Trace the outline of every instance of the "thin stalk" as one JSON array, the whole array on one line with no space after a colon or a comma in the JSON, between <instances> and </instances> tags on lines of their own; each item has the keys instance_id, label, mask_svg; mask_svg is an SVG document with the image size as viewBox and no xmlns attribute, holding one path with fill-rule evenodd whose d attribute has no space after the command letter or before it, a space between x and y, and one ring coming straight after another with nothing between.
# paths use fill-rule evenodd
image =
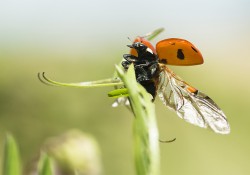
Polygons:
<instances>
[{"instance_id":1,"label":"thin stalk","mask_svg":"<svg viewBox=\"0 0 250 175\"><path fill-rule=\"evenodd\" d=\"M160 164L159 143L158 130L156 120L155 110L155 106L152 102L152 96L148 93L146 91L141 85L136 82L134 68L133 64L128 70L126 74L118 67L116 67L118 75L124 83L128 91L131 107L133 110L135 116L134 119L133 131L134 135L134 147L135 165L136 171L138 175L160 175Z\"/></svg>"},{"instance_id":2,"label":"thin stalk","mask_svg":"<svg viewBox=\"0 0 250 175\"><path fill-rule=\"evenodd\" d=\"M95 81L83 82L73 83L69 83L59 82L51 79L45 76L45 72L41 73L38 73L38 77L41 82L48 85L59 86L73 87L82 88L100 87L114 86L118 86L123 85L123 82L121 80L113 78L100 80Z\"/></svg>"}]
</instances>

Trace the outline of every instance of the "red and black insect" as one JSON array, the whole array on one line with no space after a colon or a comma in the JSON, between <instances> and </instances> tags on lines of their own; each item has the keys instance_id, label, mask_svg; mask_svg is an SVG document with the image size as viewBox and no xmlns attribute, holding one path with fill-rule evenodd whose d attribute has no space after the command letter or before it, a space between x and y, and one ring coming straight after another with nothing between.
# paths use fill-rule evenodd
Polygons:
<instances>
[{"instance_id":1,"label":"red and black insect","mask_svg":"<svg viewBox=\"0 0 250 175\"><path fill-rule=\"evenodd\" d=\"M129 54L123 54L125 61L122 62L122 65L126 71L130 64L134 64L135 73L137 82L141 84L152 96L154 101L157 94L166 106L176 111L179 117L184 119L186 121L204 128L209 127L217 133L224 134L228 134L230 131L230 127L224 113L216 104L213 100L203 93L191 86L176 75L165 65L180 65L182 66L203 64L203 58L200 52L193 44L186 40L175 38L166 39L161 41L156 44L156 50L152 45L152 44L143 37L137 37L132 45L128 45L131 49Z\"/></svg>"}]
</instances>

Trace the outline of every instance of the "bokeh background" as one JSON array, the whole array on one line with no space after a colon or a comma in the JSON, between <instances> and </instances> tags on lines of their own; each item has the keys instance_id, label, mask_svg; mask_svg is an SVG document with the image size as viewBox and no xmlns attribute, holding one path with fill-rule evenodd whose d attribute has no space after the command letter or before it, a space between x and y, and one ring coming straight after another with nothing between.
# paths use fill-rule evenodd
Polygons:
<instances>
[{"instance_id":1,"label":"bokeh background","mask_svg":"<svg viewBox=\"0 0 250 175\"><path fill-rule=\"evenodd\" d=\"M124 53L129 53L126 45L131 43L126 37L133 39L136 35L141 35L163 26L165 31L152 42L155 43L162 39L173 37L184 38L195 44L203 54L205 61L204 65L187 67L169 67L188 82L213 98L226 114L230 123L232 132L228 135L219 135L208 130L199 128L191 125L178 118L174 112L170 111L157 100L156 108L161 139L165 140L177 138L176 142L169 144L160 144L161 150L161 174L191 175L198 174L209 175L213 174L242 175L250 174L250 116L249 112L250 98L249 87L250 61L250 0L219 0L215 1L203 0L185 0L181 1L159 0L151 1L147 0L127 1L109 0L100 1L74 0L70 1L48 0L11 0L0 2L0 139L2 144L6 131L12 132L19 143L23 162L27 164L39 150L41 146L48 137L55 136L74 128L93 135L99 144L101 152L101 159L104 175L118 174L122 175L135 174L133 161L132 124L133 118L130 112L124 107L114 108L110 107L114 99L108 99L107 94L113 88L80 89L47 86L38 81L36 73L44 71L49 77L62 82L77 82L102 79L111 77L114 70L114 65L119 63Z\"/></svg>"}]
</instances>

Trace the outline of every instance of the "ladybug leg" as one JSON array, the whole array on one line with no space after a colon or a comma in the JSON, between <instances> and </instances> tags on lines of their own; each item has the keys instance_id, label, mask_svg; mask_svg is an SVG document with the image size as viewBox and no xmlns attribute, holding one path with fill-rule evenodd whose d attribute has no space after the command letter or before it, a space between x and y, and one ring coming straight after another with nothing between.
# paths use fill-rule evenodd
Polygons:
<instances>
[{"instance_id":1,"label":"ladybug leg","mask_svg":"<svg viewBox=\"0 0 250 175\"><path fill-rule=\"evenodd\" d=\"M124 59L131 63L134 62L138 62L138 57L135 56L130 54L124 54L123 57Z\"/></svg>"},{"instance_id":2,"label":"ladybug leg","mask_svg":"<svg viewBox=\"0 0 250 175\"><path fill-rule=\"evenodd\" d=\"M135 64L135 68L141 68L146 72L147 72L152 69L156 69L158 65L158 63L156 62L152 62L145 60L144 59L143 63L137 64Z\"/></svg>"},{"instance_id":3,"label":"ladybug leg","mask_svg":"<svg viewBox=\"0 0 250 175\"><path fill-rule=\"evenodd\" d=\"M148 60L144 60L140 62L140 63L136 65L134 66L142 67L146 67L150 65L151 64ZM139 61L138 60L138 62L139 62Z\"/></svg>"},{"instance_id":4,"label":"ladybug leg","mask_svg":"<svg viewBox=\"0 0 250 175\"><path fill-rule=\"evenodd\" d=\"M153 78L153 76L157 71L158 69L159 71L159 67L157 62L153 63L153 64L149 66L150 74L152 76Z\"/></svg>"},{"instance_id":5,"label":"ladybug leg","mask_svg":"<svg viewBox=\"0 0 250 175\"><path fill-rule=\"evenodd\" d=\"M136 78L137 82L141 83L142 82L150 80L147 72L144 68L143 66L137 65L135 66Z\"/></svg>"},{"instance_id":6,"label":"ladybug leg","mask_svg":"<svg viewBox=\"0 0 250 175\"><path fill-rule=\"evenodd\" d=\"M122 66L123 66L125 70L127 70L129 66L131 63L132 62L124 61L122 62Z\"/></svg>"}]
</instances>

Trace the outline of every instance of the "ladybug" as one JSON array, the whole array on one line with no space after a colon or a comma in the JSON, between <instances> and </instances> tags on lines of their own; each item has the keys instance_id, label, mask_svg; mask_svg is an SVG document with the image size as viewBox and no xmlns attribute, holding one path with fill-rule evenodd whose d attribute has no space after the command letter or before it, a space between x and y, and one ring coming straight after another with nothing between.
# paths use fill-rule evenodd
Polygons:
<instances>
[{"instance_id":1,"label":"ladybug","mask_svg":"<svg viewBox=\"0 0 250 175\"><path fill-rule=\"evenodd\" d=\"M155 48L145 37L137 37L131 45L127 45L130 49L130 53L122 55L125 60L121 63L126 71L133 62L137 82L141 84L152 96L154 101L157 94L161 100L166 106L175 111L179 117L192 124L205 128L210 127L215 133L226 134L230 133L230 127L226 117L223 112L212 99L177 76L172 70L167 67L167 65L171 65L186 66L203 64L203 57L200 51L190 42L184 39L174 38L165 39L157 43Z\"/></svg>"}]
</instances>

